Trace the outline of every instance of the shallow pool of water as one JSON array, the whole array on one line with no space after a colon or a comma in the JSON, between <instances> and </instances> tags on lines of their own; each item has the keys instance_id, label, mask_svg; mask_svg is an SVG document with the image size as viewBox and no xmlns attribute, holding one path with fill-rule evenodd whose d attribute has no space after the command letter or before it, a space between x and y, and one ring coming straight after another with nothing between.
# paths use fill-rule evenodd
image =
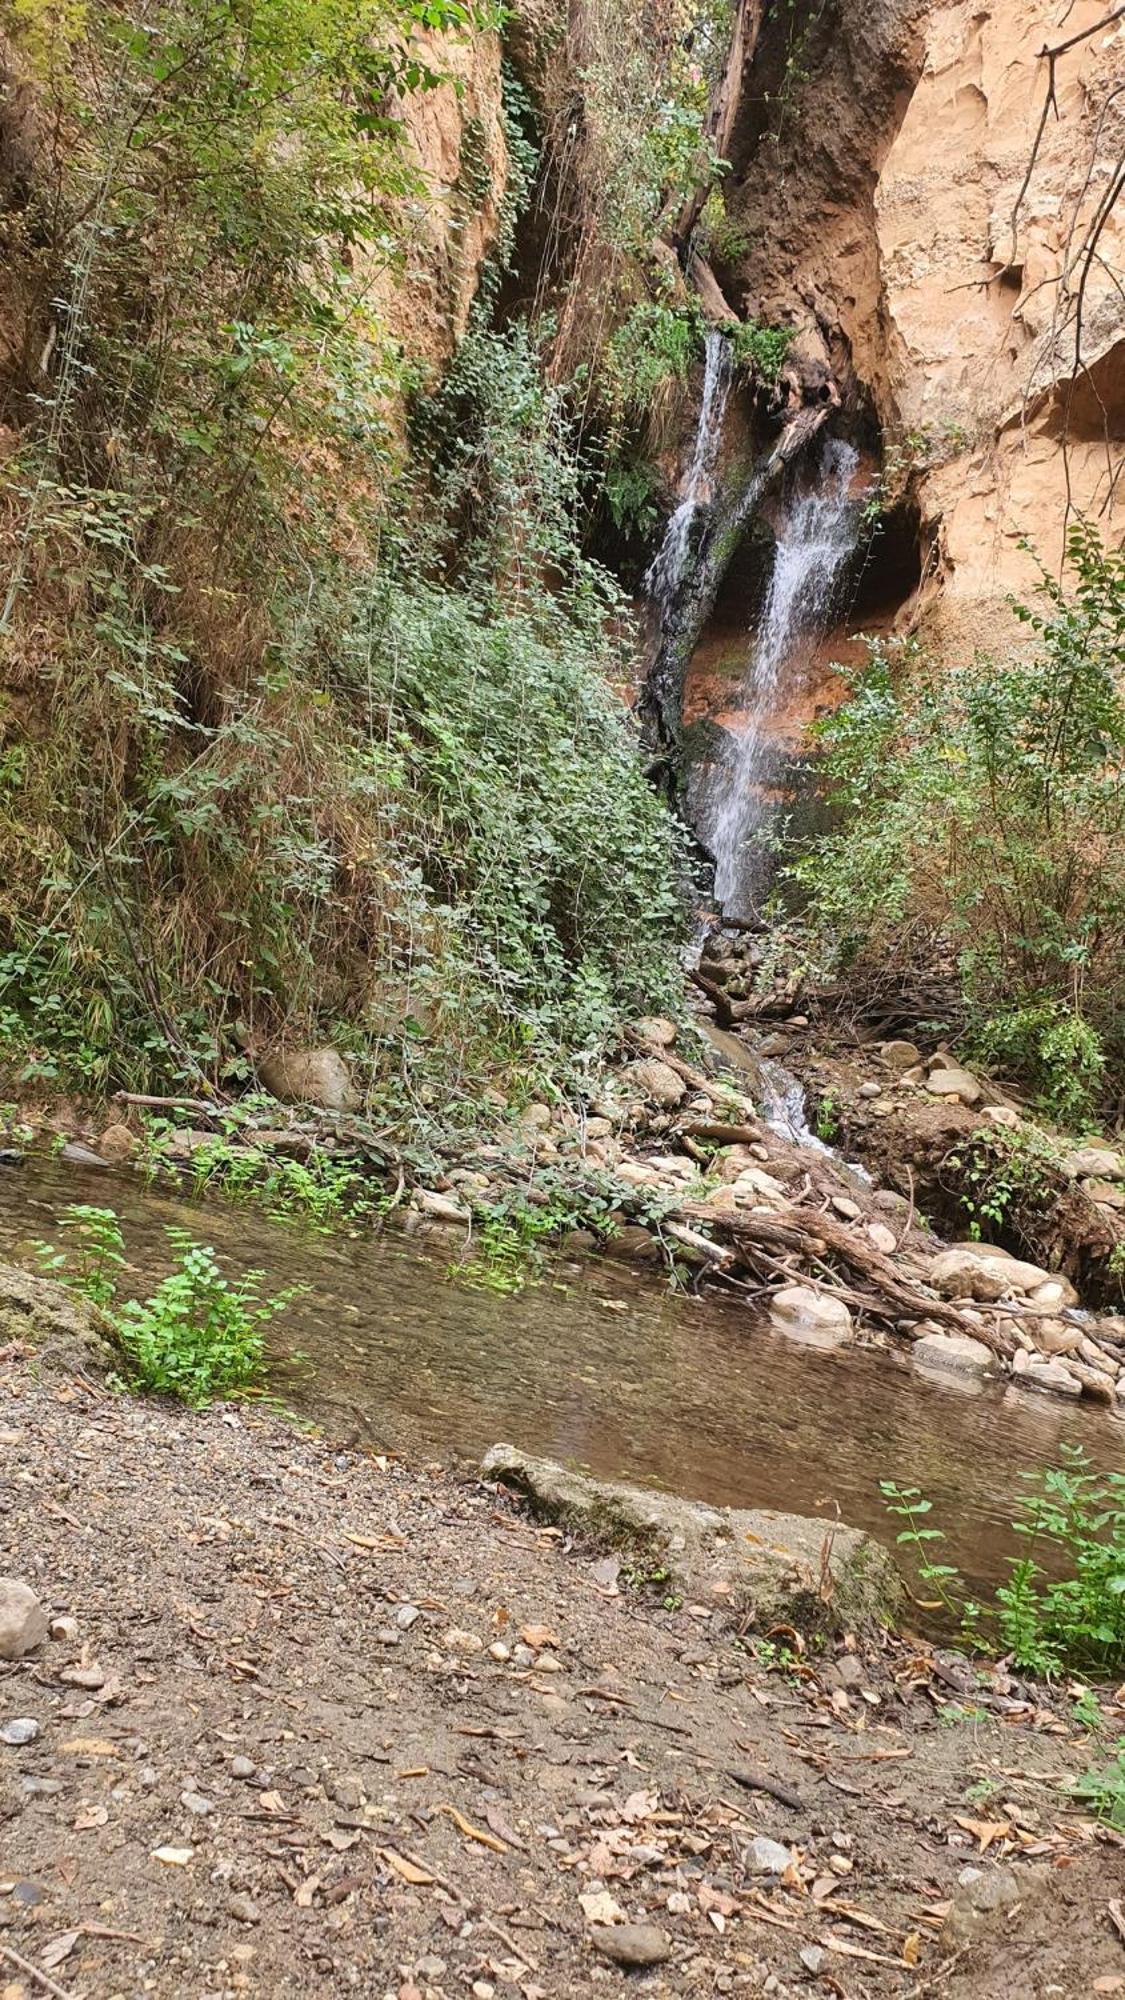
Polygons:
<instances>
[{"instance_id":1,"label":"shallow pool of water","mask_svg":"<svg viewBox=\"0 0 1125 2000\"><path fill-rule=\"evenodd\" d=\"M311 1287L273 1328L273 1384L286 1400L359 1444L474 1458L499 1440L608 1476L672 1490L711 1502L831 1514L891 1537L877 1488L882 1477L920 1486L932 1497L952 1556L976 1586L997 1578L1014 1543L1006 1528L1023 1473L1052 1459L1062 1441L1084 1443L1096 1464L1125 1467L1125 1426L1102 1413L1000 1385L961 1387L924 1377L896 1355L861 1349L826 1355L787 1342L738 1301L686 1298L607 1260L558 1264L550 1277L513 1298L470 1289L449 1275L450 1253L391 1231L324 1237L221 1202L194 1203L147 1189L135 1179L47 1163L0 1171L0 1254L27 1260L34 1238L56 1239L57 1216L66 1202L90 1201L115 1208L125 1229L131 1290L148 1291L170 1265L164 1227L177 1222L213 1244L235 1270L263 1268L269 1291L299 1282Z\"/></svg>"}]
</instances>

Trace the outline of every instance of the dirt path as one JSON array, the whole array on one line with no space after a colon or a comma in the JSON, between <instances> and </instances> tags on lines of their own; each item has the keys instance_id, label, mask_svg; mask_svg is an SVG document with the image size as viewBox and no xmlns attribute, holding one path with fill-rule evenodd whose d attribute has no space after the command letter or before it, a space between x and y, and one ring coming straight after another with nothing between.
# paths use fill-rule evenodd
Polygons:
<instances>
[{"instance_id":1,"label":"dirt path","mask_svg":"<svg viewBox=\"0 0 1125 2000\"><path fill-rule=\"evenodd\" d=\"M0 1722L37 1721L35 1741L0 1749L0 1993L8 2000L50 1992L102 2000L224 1995L350 1995L397 2000L644 1994L1084 1995L1125 1969L1107 1904L1125 1891L1125 1849L1069 1809L1054 1780L1091 1762L1091 1747L1015 1688L974 1690L920 1647L845 1658L793 1682L751 1660L705 1605L664 1610L613 1578L613 1565L528 1522L491 1489L330 1449L261 1413L227 1410L194 1416L111 1398L68 1377L35 1379L22 1356L0 1356L0 1569L27 1579L68 1627L30 1659L0 1669ZM1025 1898L976 1941L940 1921L968 1863ZM783 1879L756 1872L755 1838L783 1843L793 1859ZM626 1947L657 1962L631 1971L603 1956Z\"/></svg>"}]
</instances>

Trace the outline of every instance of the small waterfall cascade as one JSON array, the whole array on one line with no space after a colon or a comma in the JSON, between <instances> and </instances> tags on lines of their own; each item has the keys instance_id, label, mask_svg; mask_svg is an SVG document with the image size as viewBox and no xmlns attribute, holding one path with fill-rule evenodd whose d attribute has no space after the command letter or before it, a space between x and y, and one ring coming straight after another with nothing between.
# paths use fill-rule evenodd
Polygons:
<instances>
[{"instance_id":1,"label":"small waterfall cascade","mask_svg":"<svg viewBox=\"0 0 1125 2000\"><path fill-rule=\"evenodd\" d=\"M839 585L858 540L864 502L852 490L860 456L850 444L833 438L823 445L811 479L787 504L778 531L772 574L740 701L747 712L746 727L732 743L711 783L704 833L716 861L715 898L729 915L749 917L762 873L762 852L754 846L769 821L771 807L767 792L781 758L767 731L781 699L798 681L813 645L828 626Z\"/></svg>"},{"instance_id":2,"label":"small waterfall cascade","mask_svg":"<svg viewBox=\"0 0 1125 2000\"><path fill-rule=\"evenodd\" d=\"M714 479L733 374L730 341L724 332L713 329L706 334L704 380L692 458L681 482L679 501L667 524L661 546L644 577L644 588L656 607L663 627L672 621L690 574L697 521L714 497Z\"/></svg>"}]
</instances>

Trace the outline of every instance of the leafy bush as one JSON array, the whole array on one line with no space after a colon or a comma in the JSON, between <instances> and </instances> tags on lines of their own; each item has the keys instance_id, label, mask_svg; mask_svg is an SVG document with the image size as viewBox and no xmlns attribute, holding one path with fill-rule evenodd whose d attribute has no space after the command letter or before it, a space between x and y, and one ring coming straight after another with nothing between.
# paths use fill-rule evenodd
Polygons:
<instances>
[{"instance_id":1,"label":"leafy bush","mask_svg":"<svg viewBox=\"0 0 1125 2000\"><path fill-rule=\"evenodd\" d=\"M257 1384L263 1371L264 1327L296 1296L293 1288L264 1301L260 1296L261 1271L248 1271L234 1285L223 1275L213 1250L177 1227L166 1231L178 1262L147 1301L127 1301L114 1312L114 1325L125 1355L130 1382L148 1391L172 1395L196 1408L215 1398L230 1397Z\"/></svg>"},{"instance_id":2,"label":"leafy bush","mask_svg":"<svg viewBox=\"0 0 1125 2000\"><path fill-rule=\"evenodd\" d=\"M887 957L933 963L955 952L969 1024L982 1050L1011 1065L1061 1117L1088 1115L1107 1069L1125 1050L1125 706L1119 682L1125 662L1125 553L1105 551L1092 527L1080 523L1069 536L1070 588L1043 574L1038 607L1014 607L1034 636L1029 655L920 680L918 650L876 643L847 704L819 730L841 824L811 845L793 869L807 894L809 920L831 952L843 962L885 964Z\"/></svg>"},{"instance_id":3,"label":"leafy bush","mask_svg":"<svg viewBox=\"0 0 1125 2000\"><path fill-rule=\"evenodd\" d=\"M1062 1446L1060 1465L1027 1477L1035 1489L1018 1501L1012 1525L1027 1544L1025 1554L1010 1562L1007 1580L997 1588L991 1608L969 1601L957 1569L935 1560L932 1552L944 1537L925 1521L933 1506L916 1488L901 1488L889 1480L879 1485L890 1512L906 1523L896 1540L915 1551L923 1584L936 1591L938 1603L958 1618L974 1642L992 1632L1017 1665L1046 1676L1067 1668L1109 1674L1125 1666L1125 1473L1095 1473L1082 1447Z\"/></svg>"},{"instance_id":4,"label":"leafy bush","mask_svg":"<svg viewBox=\"0 0 1125 2000\"><path fill-rule=\"evenodd\" d=\"M264 1328L302 1289L293 1287L269 1299L260 1297L261 1271L249 1271L233 1284L223 1275L213 1248L195 1241L186 1230L170 1226L166 1232L177 1263L146 1301L117 1299L118 1276L125 1263L123 1236L114 1210L72 1204L60 1215L60 1226L74 1237L61 1251L38 1245L41 1266L53 1276L92 1299L106 1315L120 1343L131 1387L172 1395L194 1407L253 1387L262 1376Z\"/></svg>"},{"instance_id":5,"label":"leafy bush","mask_svg":"<svg viewBox=\"0 0 1125 2000\"><path fill-rule=\"evenodd\" d=\"M749 322L741 322L732 328L732 346L735 363L768 383L775 383L794 337L794 330Z\"/></svg>"}]
</instances>

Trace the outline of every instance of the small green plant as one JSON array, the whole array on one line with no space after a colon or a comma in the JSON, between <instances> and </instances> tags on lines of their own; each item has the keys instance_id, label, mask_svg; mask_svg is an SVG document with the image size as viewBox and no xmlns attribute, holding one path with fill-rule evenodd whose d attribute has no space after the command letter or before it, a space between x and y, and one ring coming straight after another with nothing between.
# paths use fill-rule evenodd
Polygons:
<instances>
[{"instance_id":1,"label":"small green plant","mask_svg":"<svg viewBox=\"0 0 1125 2000\"><path fill-rule=\"evenodd\" d=\"M1091 1672L1113 1672L1125 1665L1125 1473L1095 1473L1083 1448L1063 1445L1060 1465L1025 1477L1033 1488L1016 1505L1012 1526L1026 1544L1025 1553L1010 1561L1007 1579L996 1589L992 1606L980 1606L968 1599L957 1568L934 1560L935 1547L945 1536L925 1520L933 1506L917 1488L879 1482L889 1511L905 1523L896 1540L914 1551L921 1581L935 1593L927 1608L946 1610L972 1642L980 1645L988 1628L1018 1666L1048 1677L1068 1667Z\"/></svg>"},{"instance_id":2,"label":"small green plant","mask_svg":"<svg viewBox=\"0 0 1125 2000\"><path fill-rule=\"evenodd\" d=\"M734 327L732 333L732 351L735 364L769 384L776 382L794 336L794 329L744 322Z\"/></svg>"},{"instance_id":3,"label":"small green plant","mask_svg":"<svg viewBox=\"0 0 1125 2000\"><path fill-rule=\"evenodd\" d=\"M98 1304L113 1328L125 1357L125 1379L129 1386L174 1396L194 1407L253 1387L262 1376L264 1328L303 1288L294 1286L269 1299L260 1295L261 1271L249 1271L234 1284L224 1276L213 1248L196 1241L183 1229L171 1227L166 1232L176 1259L173 1269L147 1300L117 1300L118 1275L125 1264L123 1235L115 1211L72 1204L60 1214L60 1228L68 1232L67 1244L56 1250L43 1243L36 1247L42 1269Z\"/></svg>"},{"instance_id":4,"label":"small green plant","mask_svg":"<svg viewBox=\"0 0 1125 2000\"><path fill-rule=\"evenodd\" d=\"M818 1101L815 1114L815 1128L817 1136L826 1144L834 1143L839 1136L839 1096L837 1091L830 1087L823 1092Z\"/></svg>"},{"instance_id":5,"label":"small green plant","mask_svg":"<svg viewBox=\"0 0 1125 2000\"><path fill-rule=\"evenodd\" d=\"M265 1326L292 1301L299 1288L291 1288L267 1300L260 1295L262 1271L247 1271L234 1285L224 1276L212 1247L199 1243L181 1228L168 1228L168 1238L177 1260L174 1268L146 1301L127 1300L114 1313L114 1324L126 1358L128 1381L148 1391L175 1396L193 1408L253 1388L263 1371Z\"/></svg>"},{"instance_id":6,"label":"small green plant","mask_svg":"<svg viewBox=\"0 0 1125 2000\"><path fill-rule=\"evenodd\" d=\"M1102 1769L1086 1771L1071 1787L1072 1793L1077 1800L1091 1808L1097 1817L1120 1832L1125 1832L1125 1736L1118 1740L1116 1753L1110 1764Z\"/></svg>"},{"instance_id":7,"label":"small green plant","mask_svg":"<svg viewBox=\"0 0 1125 2000\"><path fill-rule=\"evenodd\" d=\"M123 1237L115 1211L87 1204L71 1204L62 1211L58 1222L67 1239L63 1247L55 1248L42 1241L35 1245L35 1253L43 1272L79 1292L102 1310L108 1310L115 1298L119 1274L126 1262Z\"/></svg>"},{"instance_id":8,"label":"small green plant","mask_svg":"<svg viewBox=\"0 0 1125 2000\"><path fill-rule=\"evenodd\" d=\"M1039 1130L1031 1125L1012 1130L983 1126L942 1160L942 1182L953 1191L968 1221L970 1238L978 1242L1006 1229L1027 1236L1030 1224L1050 1208L1060 1178L1059 1149Z\"/></svg>"}]
</instances>

